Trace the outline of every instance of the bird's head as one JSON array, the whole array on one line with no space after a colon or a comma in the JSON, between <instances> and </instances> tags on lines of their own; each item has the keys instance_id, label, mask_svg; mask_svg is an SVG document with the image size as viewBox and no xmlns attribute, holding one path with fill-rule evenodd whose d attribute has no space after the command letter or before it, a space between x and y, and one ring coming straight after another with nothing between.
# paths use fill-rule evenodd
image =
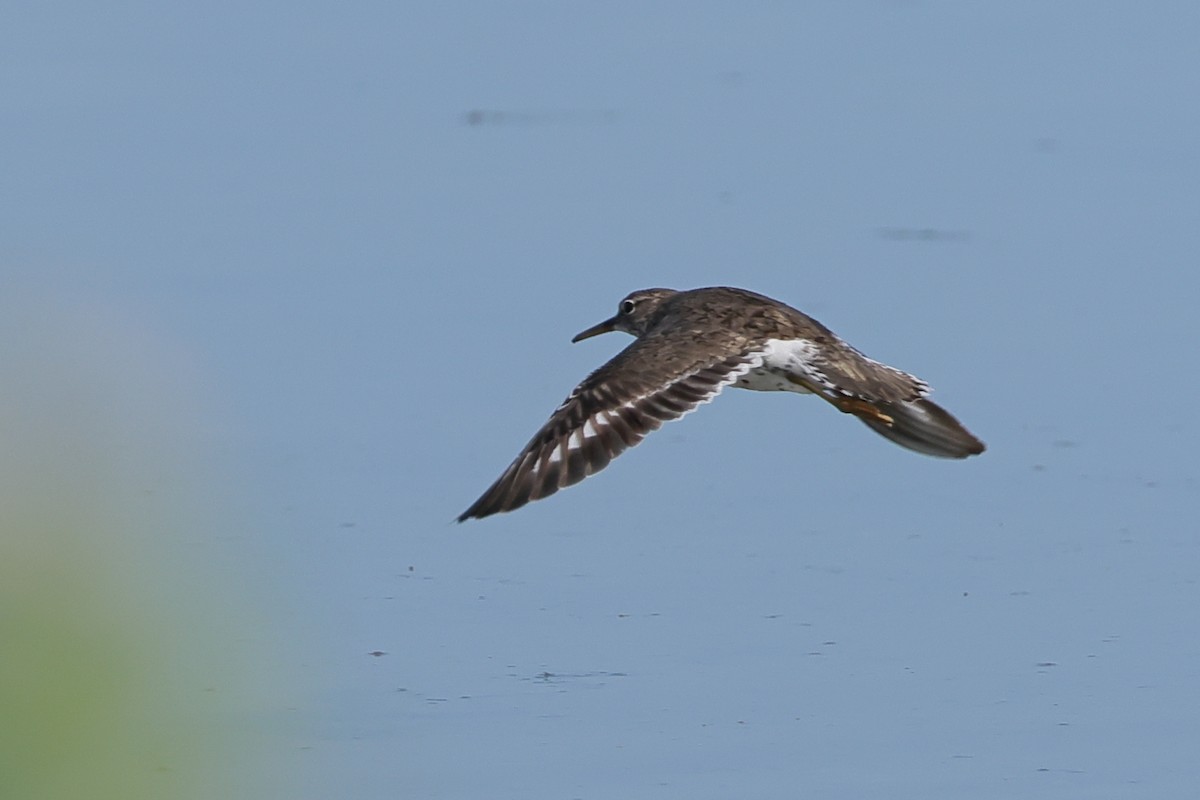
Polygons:
<instances>
[{"instance_id":1,"label":"bird's head","mask_svg":"<svg viewBox=\"0 0 1200 800\"><path fill-rule=\"evenodd\" d=\"M671 297L679 293L674 289L652 288L635 291L625 297L618 305L618 313L613 317L583 331L573 338L571 342L578 342L597 335L614 331L623 331L638 337L645 334L662 304Z\"/></svg>"}]
</instances>

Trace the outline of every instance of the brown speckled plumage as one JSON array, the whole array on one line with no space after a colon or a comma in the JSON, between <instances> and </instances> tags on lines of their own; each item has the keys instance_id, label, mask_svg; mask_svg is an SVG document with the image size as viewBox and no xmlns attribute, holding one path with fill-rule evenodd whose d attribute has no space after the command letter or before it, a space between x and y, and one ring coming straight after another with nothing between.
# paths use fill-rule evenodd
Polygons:
<instances>
[{"instance_id":1,"label":"brown speckled plumage","mask_svg":"<svg viewBox=\"0 0 1200 800\"><path fill-rule=\"evenodd\" d=\"M983 452L985 446L943 409L925 398L930 388L920 379L864 356L815 319L768 297L741 289L715 287L684 291L649 289L632 293L620 302L618 315L577 335L573 341L619 329L635 336L637 340L586 378L566 399L500 477L457 521L512 510L576 483L604 468L612 459L667 421L680 417L716 396L726 384L755 389L811 392L860 419L878 433L903 446L931 455L958 459Z\"/></svg>"}]
</instances>

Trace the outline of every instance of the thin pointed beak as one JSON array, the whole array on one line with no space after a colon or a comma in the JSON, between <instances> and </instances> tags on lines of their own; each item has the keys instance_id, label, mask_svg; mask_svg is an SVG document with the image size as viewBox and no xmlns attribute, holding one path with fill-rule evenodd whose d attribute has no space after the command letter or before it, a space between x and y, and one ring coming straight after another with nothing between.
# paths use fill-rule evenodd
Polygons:
<instances>
[{"instance_id":1,"label":"thin pointed beak","mask_svg":"<svg viewBox=\"0 0 1200 800\"><path fill-rule=\"evenodd\" d=\"M616 330L617 316L607 320L585 330L578 334L572 339L572 343L577 343L585 339Z\"/></svg>"}]
</instances>

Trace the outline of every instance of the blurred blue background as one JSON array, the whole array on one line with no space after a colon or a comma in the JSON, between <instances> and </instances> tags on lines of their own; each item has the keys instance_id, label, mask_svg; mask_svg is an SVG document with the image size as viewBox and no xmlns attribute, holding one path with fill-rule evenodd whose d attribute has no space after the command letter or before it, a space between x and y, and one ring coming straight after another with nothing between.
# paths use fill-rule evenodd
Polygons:
<instances>
[{"instance_id":1,"label":"blurred blue background","mask_svg":"<svg viewBox=\"0 0 1200 800\"><path fill-rule=\"evenodd\" d=\"M210 631L207 649L237 648L248 699L217 716L256 744L241 793L289 783L289 797L431 798L1192 797L1200 781L1197 488L1196 255L1200 250L1200 9L1193 3L894 3L22 3L6 8L0 28L0 254L9 432L87 419L96 463L129 465L127 492L106 502L134 516L152 496L174 549L111 580L179 587L181 606L235 607L251 632ZM634 288L721 285L762 291L812 314L870 355L915 373L991 448L982 458L950 463L906 453L811 398L734 391L655 436L594 479L519 512L458 526L449 522L489 485L575 383L629 342L619 335L569 344ZM100 376L103 389L73 404L40 401ZM115 427L177 465L148 468ZM148 427L137 423L164 394L173 410ZM179 691L222 684L196 669ZM70 374L29 393L32 374Z\"/></svg>"}]
</instances>

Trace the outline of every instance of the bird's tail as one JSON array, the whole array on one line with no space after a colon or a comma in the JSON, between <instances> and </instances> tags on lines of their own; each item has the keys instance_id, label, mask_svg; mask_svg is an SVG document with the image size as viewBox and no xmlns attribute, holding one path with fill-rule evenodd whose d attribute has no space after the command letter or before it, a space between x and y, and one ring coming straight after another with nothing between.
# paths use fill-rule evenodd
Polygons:
<instances>
[{"instance_id":1,"label":"bird's tail","mask_svg":"<svg viewBox=\"0 0 1200 800\"><path fill-rule=\"evenodd\" d=\"M878 402L873 404L878 411L890 419L890 423L877 416L859 415L860 419L873 430L888 439L906 448L932 456L947 458L964 458L982 453L985 449L985 444L972 434L948 412L930 400L922 398L913 401L901 402Z\"/></svg>"}]
</instances>

